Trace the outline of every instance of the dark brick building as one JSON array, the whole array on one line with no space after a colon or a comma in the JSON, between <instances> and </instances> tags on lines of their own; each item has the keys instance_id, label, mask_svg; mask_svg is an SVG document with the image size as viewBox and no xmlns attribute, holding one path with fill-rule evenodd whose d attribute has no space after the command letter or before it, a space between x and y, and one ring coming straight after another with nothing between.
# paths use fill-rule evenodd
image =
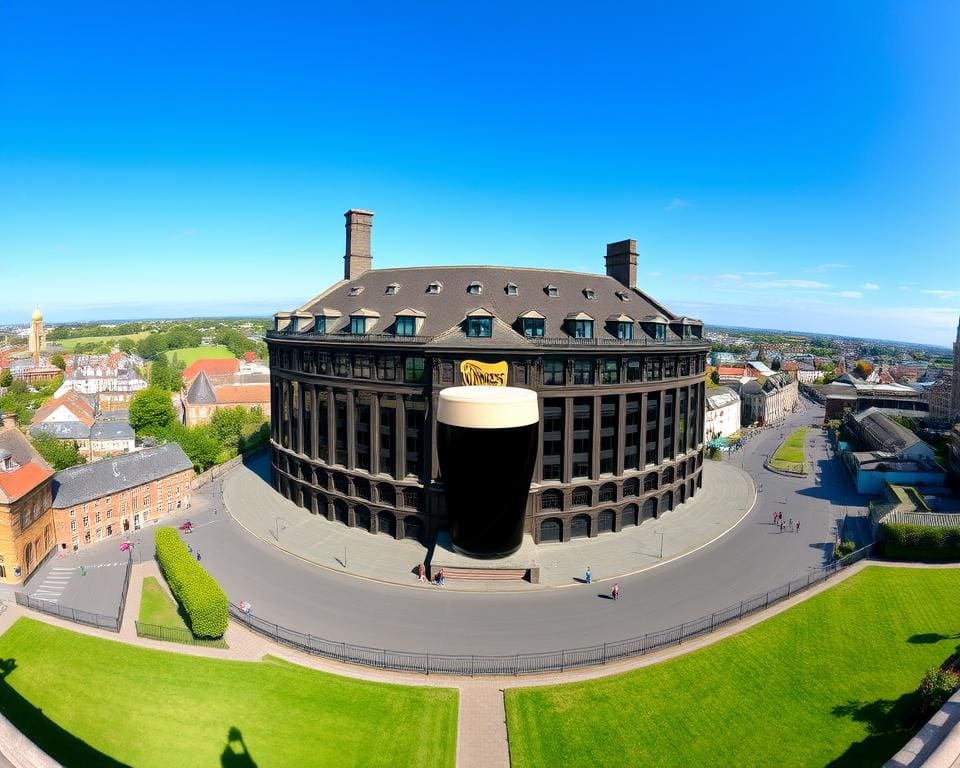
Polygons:
<instances>
[{"instance_id":1,"label":"dark brick building","mask_svg":"<svg viewBox=\"0 0 960 768\"><path fill-rule=\"evenodd\" d=\"M439 391L448 386L496 381L537 391L541 408L541 445L528 502L527 527L538 543L618 531L658 516L687 500L701 488L704 411L704 373L709 344L704 341L701 321L676 316L636 287L637 242L629 240L607 245L606 275L539 269L474 266L371 269L371 212L348 210L344 278L294 311L275 314L275 329L267 333L271 371L273 484L279 492L310 512L376 533L428 540L447 521L436 449L434 415Z\"/></svg>"}]
</instances>

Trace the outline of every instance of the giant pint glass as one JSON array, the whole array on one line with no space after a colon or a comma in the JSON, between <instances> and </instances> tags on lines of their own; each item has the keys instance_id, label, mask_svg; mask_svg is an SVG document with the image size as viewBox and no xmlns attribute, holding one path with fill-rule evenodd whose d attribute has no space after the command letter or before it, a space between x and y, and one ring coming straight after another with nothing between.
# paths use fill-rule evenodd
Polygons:
<instances>
[{"instance_id":1,"label":"giant pint glass","mask_svg":"<svg viewBox=\"0 0 960 768\"><path fill-rule=\"evenodd\" d=\"M437 417L438 455L453 546L457 551L479 558L504 557L518 550L522 541L527 500L539 442L539 414L537 396L535 391L512 387L462 386L440 390Z\"/></svg>"}]
</instances>

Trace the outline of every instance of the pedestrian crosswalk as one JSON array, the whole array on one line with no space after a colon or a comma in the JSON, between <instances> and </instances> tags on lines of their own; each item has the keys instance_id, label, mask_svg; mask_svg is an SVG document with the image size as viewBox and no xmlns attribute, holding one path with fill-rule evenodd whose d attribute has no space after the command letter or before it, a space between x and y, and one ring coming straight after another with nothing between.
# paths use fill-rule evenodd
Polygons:
<instances>
[{"instance_id":1,"label":"pedestrian crosswalk","mask_svg":"<svg viewBox=\"0 0 960 768\"><path fill-rule=\"evenodd\" d=\"M57 603L62 595L74 574L75 568L59 567L54 567L45 578L32 593L30 596L39 601L53 603Z\"/></svg>"}]
</instances>

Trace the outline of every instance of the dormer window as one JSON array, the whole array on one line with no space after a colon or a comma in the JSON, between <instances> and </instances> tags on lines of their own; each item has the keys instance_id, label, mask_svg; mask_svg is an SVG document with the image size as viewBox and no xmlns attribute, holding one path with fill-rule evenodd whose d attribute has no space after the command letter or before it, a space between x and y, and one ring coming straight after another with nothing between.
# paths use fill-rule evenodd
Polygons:
<instances>
[{"instance_id":1,"label":"dormer window","mask_svg":"<svg viewBox=\"0 0 960 768\"><path fill-rule=\"evenodd\" d=\"M317 316L315 319L315 334L323 334L327 333L326 324L327 318L323 316Z\"/></svg>"},{"instance_id":2,"label":"dormer window","mask_svg":"<svg viewBox=\"0 0 960 768\"><path fill-rule=\"evenodd\" d=\"M617 298L623 302L627 302L631 299L628 293L623 291L616 291Z\"/></svg>"},{"instance_id":3,"label":"dormer window","mask_svg":"<svg viewBox=\"0 0 960 768\"><path fill-rule=\"evenodd\" d=\"M367 309L362 309L350 315L350 334L361 335L370 333L380 316L377 312Z\"/></svg>"},{"instance_id":4,"label":"dormer window","mask_svg":"<svg viewBox=\"0 0 960 768\"><path fill-rule=\"evenodd\" d=\"M660 341L665 341L667 328L666 324L660 323L654 323L654 336L655 340Z\"/></svg>"},{"instance_id":5,"label":"dormer window","mask_svg":"<svg viewBox=\"0 0 960 768\"><path fill-rule=\"evenodd\" d=\"M574 337L577 338L589 339L593 338L593 334L594 320L583 320L579 319L572 321L572 328Z\"/></svg>"},{"instance_id":6,"label":"dormer window","mask_svg":"<svg viewBox=\"0 0 960 768\"><path fill-rule=\"evenodd\" d=\"M479 316L477 317L471 317L467 318L467 337L473 337L488 338L492 336L492 318L488 316Z\"/></svg>"},{"instance_id":7,"label":"dormer window","mask_svg":"<svg viewBox=\"0 0 960 768\"><path fill-rule=\"evenodd\" d=\"M518 287L516 283L508 282L505 287L505 292L507 295L514 296L518 295Z\"/></svg>"},{"instance_id":8,"label":"dormer window","mask_svg":"<svg viewBox=\"0 0 960 768\"><path fill-rule=\"evenodd\" d=\"M683 338L700 338L702 330L702 326L698 326L689 324L685 324L682 326Z\"/></svg>"},{"instance_id":9,"label":"dormer window","mask_svg":"<svg viewBox=\"0 0 960 768\"><path fill-rule=\"evenodd\" d=\"M398 283L391 283L386 286L385 291L385 295L396 295L400 287Z\"/></svg>"},{"instance_id":10,"label":"dormer window","mask_svg":"<svg viewBox=\"0 0 960 768\"><path fill-rule=\"evenodd\" d=\"M548 297L555 298L559 296L559 287L549 284L543 289Z\"/></svg>"},{"instance_id":11,"label":"dormer window","mask_svg":"<svg viewBox=\"0 0 960 768\"><path fill-rule=\"evenodd\" d=\"M522 327L524 336L530 338L543 338L545 329L545 320L542 318L535 318L531 317L522 319Z\"/></svg>"},{"instance_id":12,"label":"dormer window","mask_svg":"<svg viewBox=\"0 0 960 768\"><path fill-rule=\"evenodd\" d=\"M474 295L481 295L483 287L481 283L474 281L469 284L467 288L467 293Z\"/></svg>"},{"instance_id":13,"label":"dormer window","mask_svg":"<svg viewBox=\"0 0 960 768\"><path fill-rule=\"evenodd\" d=\"M625 322L619 321L616 325L617 338L623 340L633 340L633 322Z\"/></svg>"},{"instance_id":14,"label":"dormer window","mask_svg":"<svg viewBox=\"0 0 960 768\"><path fill-rule=\"evenodd\" d=\"M595 293L593 289L586 288L582 291L584 295L587 300L595 300Z\"/></svg>"},{"instance_id":15,"label":"dormer window","mask_svg":"<svg viewBox=\"0 0 960 768\"><path fill-rule=\"evenodd\" d=\"M411 316L399 316L396 318L395 329L395 334L399 336L412 336L416 335L416 318Z\"/></svg>"},{"instance_id":16,"label":"dormer window","mask_svg":"<svg viewBox=\"0 0 960 768\"><path fill-rule=\"evenodd\" d=\"M364 287L360 285L355 286L351 286L348 293L349 297L355 297L359 295L364 291Z\"/></svg>"},{"instance_id":17,"label":"dormer window","mask_svg":"<svg viewBox=\"0 0 960 768\"><path fill-rule=\"evenodd\" d=\"M431 294L439 294L443 287L442 283L438 281L434 281L429 283L427 287L426 293Z\"/></svg>"}]
</instances>

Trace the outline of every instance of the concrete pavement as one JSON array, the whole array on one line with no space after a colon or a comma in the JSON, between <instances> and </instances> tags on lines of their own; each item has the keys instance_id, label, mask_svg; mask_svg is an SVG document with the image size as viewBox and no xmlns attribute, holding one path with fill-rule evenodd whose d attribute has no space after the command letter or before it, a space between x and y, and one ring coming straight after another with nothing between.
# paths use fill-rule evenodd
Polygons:
<instances>
[{"instance_id":1,"label":"concrete pavement","mask_svg":"<svg viewBox=\"0 0 960 768\"><path fill-rule=\"evenodd\" d=\"M541 583L536 585L523 582L448 582L447 590L486 591L527 591L551 587L568 587L580 584L587 566L591 567L595 581L608 580L652 568L702 548L735 527L751 509L756 499L755 486L747 473L732 465L707 462L704 467L704 491L657 519L620 532L535 547L541 567ZM266 479L269 457L262 457L250 466L240 466L224 478L223 500L231 516L242 528L262 541L310 563L342 573L385 582L427 589L437 588L419 583L416 577L416 567L426 559L428 549L415 540L396 540L384 535L375 535L306 512L275 492Z\"/></svg>"}]
</instances>

